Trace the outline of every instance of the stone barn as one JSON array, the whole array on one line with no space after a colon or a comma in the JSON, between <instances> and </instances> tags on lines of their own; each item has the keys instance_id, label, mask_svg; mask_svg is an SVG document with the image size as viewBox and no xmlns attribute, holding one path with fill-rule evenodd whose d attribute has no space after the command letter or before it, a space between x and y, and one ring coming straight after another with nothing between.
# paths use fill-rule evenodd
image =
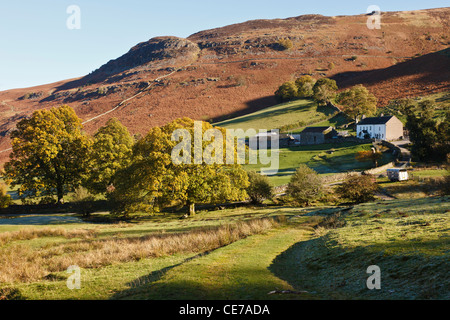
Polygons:
<instances>
[{"instance_id":1,"label":"stone barn","mask_svg":"<svg viewBox=\"0 0 450 320\"><path fill-rule=\"evenodd\" d=\"M302 145L307 145L322 144L326 142L328 140L337 137L337 132L334 128L330 126L331 127L308 127L303 130L300 134L300 140Z\"/></svg>"}]
</instances>

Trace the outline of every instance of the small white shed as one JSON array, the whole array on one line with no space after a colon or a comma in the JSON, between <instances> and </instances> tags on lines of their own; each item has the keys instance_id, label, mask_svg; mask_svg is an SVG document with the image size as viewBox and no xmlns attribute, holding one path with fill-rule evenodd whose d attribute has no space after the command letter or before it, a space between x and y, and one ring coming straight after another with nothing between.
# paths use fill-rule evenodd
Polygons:
<instances>
[{"instance_id":1,"label":"small white shed","mask_svg":"<svg viewBox=\"0 0 450 320\"><path fill-rule=\"evenodd\" d=\"M407 169L393 168L395 169L389 169L387 170L387 174L388 178L392 181L406 181L410 178L409 177Z\"/></svg>"}]
</instances>

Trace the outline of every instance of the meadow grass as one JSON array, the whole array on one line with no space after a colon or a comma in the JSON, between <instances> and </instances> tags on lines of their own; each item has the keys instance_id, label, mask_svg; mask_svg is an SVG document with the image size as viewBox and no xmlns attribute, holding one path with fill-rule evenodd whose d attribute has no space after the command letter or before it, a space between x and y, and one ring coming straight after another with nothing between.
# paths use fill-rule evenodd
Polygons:
<instances>
[{"instance_id":1,"label":"meadow grass","mask_svg":"<svg viewBox=\"0 0 450 320\"><path fill-rule=\"evenodd\" d=\"M287 184L294 173L301 164L305 164L320 174L327 175L337 173L352 171L360 171L373 168L374 164L370 161L363 162L359 162L355 160L356 153L363 150L370 150L372 144L365 144L350 142L338 144L326 144L306 146L301 146L279 149L279 169L276 175L268 176L272 183L276 186ZM253 170L258 172L262 169L271 165L251 164L243 166L247 170ZM383 153L383 157L378 165L382 165L393 160L392 154L388 153Z\"/></svg>"},{"instance_id":2,"label":"meadow grass","mask_svg":"<svg viewBox=\"0 0 450 320\"><path fill-rule=\"evenodd\" d=\"M41 230L37 232L27 230L6 234L4 242L10 245L0 247L0 282L13 282L18 281L22 282L38 280L53 272L60 272L75 264L81 268L97 268L119 262L137 261L145 258L152 257L168 256L179 253L199 253L215 249L224 246L253 234L259 233L274 226L276 221L270 218L248 220L214 227L202 227L188 232L168 233L162 232L149 234L139 237L111 237L103 239L88 238L82 240L67 242L49 242L37 249L32 246L20 243L16 244L10 244L14 240L29 239L37 234L45 236L63 236L84 237L85 233L62 233L57 230Z\"/></svg>"},{"instance_id":3,"label":"meadow grass","mask_svg":"<svg viewBox=\"0 0 450 320\"><path fill-rule=\"evenodd\" d=\"M450 206L448 197L399 200L363 204L355 207L343 217L344 227L330 230L315 230L321 237L297 244L277 258L272 269L275 275L289 282L293 287L320 292L320 298L343 299L448 299L450 294L448 290L450 266L448 257L450 244L450 220L448 216ZM366 281L369 276L366 271L371 264L381 267L381 290L367 290Z\"/></svg>"},{"instance_id":4,"label":"meadow grass","mask_svg":"<svg viewBox=\"0 0 450 320\"><path fill-rule=\"evenodd\" d=\"M325 107L318 107L314 101L305 99L301 99L283 103L254 112L246 115L215 123L213 125L229 129L243 129L244 131L248 129L253 129L257 130L264 129L268 130L273 129L279 129L287 126L298 127L310 124L330 118L334 112L333 108ZM304 125L298 125L301 121Z\"/></svg>"},{"instance_id":5,"label":"meadow grass","mask_svg":"<svg viewBox=\"0 0 450 320\"><path fill-rule=\"evenodd\" d=\"M25 226L23 231L0 226L2 238L0 270L3 278L0 282L0 298L51 299L329 299L448 299L449 271L448 255L450 222L448 218L450 206L448 197L427 197L427 198L371 202L352 206L304 208L290 207L248 207L211 211L201 211L194 217L182 220L171 214L156 216L120 224L78 224L47 227L43 226ZM69 274L64 270L69 263L82 266L82 285L80 290L69 290L65 284ZM379 265L382 272L382 290L370 291L365 285L368 275L365 271L369 265ZM15 266L13 278L5 279L6 266Z\"/></svg>"}]
</instances>

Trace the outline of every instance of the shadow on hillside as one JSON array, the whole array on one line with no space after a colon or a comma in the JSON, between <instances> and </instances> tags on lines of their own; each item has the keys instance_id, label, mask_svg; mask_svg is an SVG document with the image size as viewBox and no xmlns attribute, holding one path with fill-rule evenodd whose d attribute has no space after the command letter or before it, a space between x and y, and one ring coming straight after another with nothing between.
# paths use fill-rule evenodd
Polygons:
<instances>
[{"instance_id":1,"label":"shadow on hillside","mask_svg":"<svg viewBox=\"0 0 450 320\"><path fill-rule=\"evenodd\" d=\"M395 78L421 74L421 80L425 83L432 83L436 85L441 85L443 80L448 78L450 67L450 56L449 58L450 49L448 48L440 51L431 53L402 62L386 68L365 71L343 72L337 74L330 78L337 82L339 88L344 88L358 84L372 85Z\"/></svg>"},{"instance_id":2,"label":"shadow on hillside","mask_svg":"<svg viewBox=\"0 0 450 320\"><path fill-rule=\"evenodd\" d=\"M259 112L256 114L252 113L245 116L240 117L237 119L232 119L227 123L232 124L236 124L243 123L254 120L267 118L274 117L282 115L286 115L290 113L295 113L300 111L303 109L307 109L315 103L311 101L310 103L304 104L303 103L299 104L290 105L286 104L286 106L282 108L278 108L277 111L270 107L270 110ZM329 108L325 107L317 107L317 112L324 113L327 117L333 113ZM264 128L269 130L274 128ZM282 106L284 105L279 105ZM259 128L254 128L257 129Z\"/></svg>"},{"instance_id":3,"label":"shadow on hillside","mask_svg":"<svg viewBox=\"0 0 450 320\"><path fill-rule=\"evenodd\" d=\"M153 272L143 277L138 278L127 284L130 288L117 293L110 297L111 300L194 300L198 301L203 300L266 300L283 299L281 300L304 299L312 298L311 296L297 295L293 294L283 295L268 295L268 293L278 289L279 282L267 281L262 280L266 274L266 270L255 267L234 269L230 278L237 274L240 280L234 282L228 283L227 279L218 285L214 285L216 269L210 269L212 279L195 280L195 274L193 277L188 274L181 278L169 276L165 277L166 274L175 268L180 267L185 263L201 256L195 256L182 262ZM217 272L221 271L219 266Z\"/></svg>"},{"instance_id":4,"label":"shadow on hillside","mask_svg":"<svg viewBox=\"0 0 450 320\"><path fill-rule=\"evenodd\" d=\"M246 115L247 114L258 111L263 109L277 104L276 96L272 95L252 100L246 102L247 107L229 114L217 117L212 119L212 123L220 122L223 121Z\"/></svg>"}]
</instances>

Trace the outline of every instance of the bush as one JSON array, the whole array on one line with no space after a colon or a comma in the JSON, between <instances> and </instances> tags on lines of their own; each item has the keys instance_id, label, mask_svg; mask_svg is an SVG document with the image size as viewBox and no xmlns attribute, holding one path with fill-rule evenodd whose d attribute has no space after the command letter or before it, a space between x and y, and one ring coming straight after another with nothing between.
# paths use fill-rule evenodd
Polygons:
<instances>
[{"instance_id":1,"label":"bush","mask_svg":"<svg viewBox=\"0 0 450 320\"><path fill-rule=\"evenodd\" d=\"M4 184L0 184L0 208L7 208L11 203L11 197L8 193L7 195L7 186Z\"/></svg>"},{"instance_id":2,"label":"bush","mask_svg":"<svg viewBox=\"0 0 450 320\"><path fill-rule=\"evenodd\" d=\"M284 39L280 39L277 43L280 49L283 50L288 50L292 48L293 48L293 43L290 39L286 38L282 38Z\"/></svg>"},{"instance_id":3,"label":"bush","mask_svg":"<svg viewBox=\"0 0 450 320\"><path fill-rule=\"evenodd\" d=\"M273 188L267 176L261 175L255 172L248 172L249 182L250 184L246 191L253 203L258 204L262 204L264 200L272 198L273 194Z\"/></svg>"},{"instance_id":4,"label":"bush","mask_svg":"<svg viewBox=\"0 0 450 320\"><path fill-rule=\"evenodd\" d=\"M88 190L80 186L74 191L73 199L76 206L76 210L81 214L84 216L89 216L93 211L94 213L94 207L93 202L95 201L95 197L91 194L90 194Z\"/></svg>"},{"instance_id":5,"label":"bush","mask_svg":"<svg viewBox=\"0 0 450 320\"><path fill-rule=\"evenodd\" d=\"M247 80L244 75L239 75L236 79L235 86L238 87L246 86L247 84Z\"/></svg>"},{"instance_id":6,"label":"bush","mask_svg":"<svg viewBox=\"0 0 450 320\"><path fill-rule=\"evenodd\" d=\"M323 189L321 177L317 173L317 172L305 165L301 165L297 170L293 176L292 176L287 188L287 194L293 198L293 200L302 205L309 205L311 201L318 199L322 194Z\"/></svg>"},{"instance_id":7,"label":"bush","mask_svg":"<svg viewBox=\"0 0 450 320\"><path fill-rule=\"evenodd\" d=\"M374 194L378 189L378 185L375 179L372 175L359 175L357 176L351 176L346 179L344 183L337 188L337 192L342 198L347 199L353 202L360 203L369 201L374 199Z\"/></svg>"}]
</instances>

